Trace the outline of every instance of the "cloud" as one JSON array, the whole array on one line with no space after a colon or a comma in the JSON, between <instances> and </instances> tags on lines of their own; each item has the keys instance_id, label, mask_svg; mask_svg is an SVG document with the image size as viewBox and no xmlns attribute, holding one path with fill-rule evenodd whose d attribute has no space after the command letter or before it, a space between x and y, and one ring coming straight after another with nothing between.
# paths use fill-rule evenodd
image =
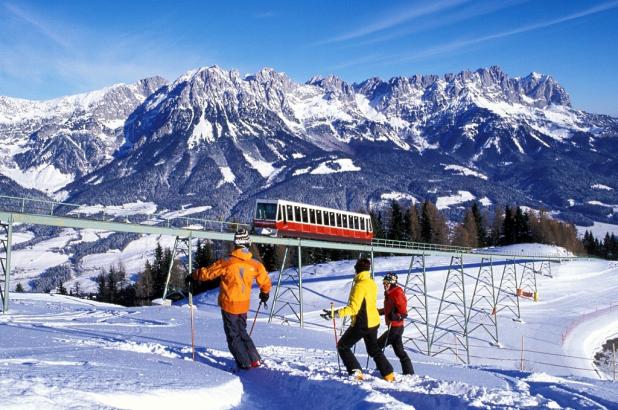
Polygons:
<instances>
[{"instance_id":1,"label":"cloud","mask_svg":"<svg viewBox=\"0 0 618 410\"><path fill-rule=\"evenodd\" d=\"M72 45L66 40L67 36L55 29L53 24L13 4L8 3L4 5L5 9L15 17L33 27L40 33L53 42L65 49L70 50L72 49Z\"/></svg>"},{"instance_id":2,"label":"cloud","mask_svg":"<svg viewBox=\"0 0 618 410\"><path fill-rule=\"evenodd\" d=\"M352 31L340 35L335 37L317 42L316 45L342 42L363 37L381 31L397 26L407 21L428 15L444 11L470 1L471 0L440 0L421 5L416 4L403 10L394 10L386 16L372 23Z\"/></svg>"},{"instance_id":3,"label":"cloud","mask_svg":"<svg viewBox=\"0 0 618 410\"><path fill-rule=\"evenodd\" d=\"M459 40L429 48L413 54L394 56L390 58L383 59L380 63L390 63L417 60L464 50L468 47L474 46L494 40L508 37L561 24L567 22L612 9L618 7L618 0L605 3L574 13L558 18L546 21L526 25L509 30L495 33L475 38Z\"/></svg>"}]
</instances>

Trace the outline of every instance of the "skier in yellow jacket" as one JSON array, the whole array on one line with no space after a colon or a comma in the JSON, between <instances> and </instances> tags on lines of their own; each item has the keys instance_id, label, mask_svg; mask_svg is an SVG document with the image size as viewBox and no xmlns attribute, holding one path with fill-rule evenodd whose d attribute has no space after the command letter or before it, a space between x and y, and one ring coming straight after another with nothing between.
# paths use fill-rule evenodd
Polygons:
<instances>
[{"instance_id":1,"label":"skier in yellow jacket","mask_svg":"<svg viewBox=\"0 0 618 410\"><path fill-rule=\"evenodd\" d=\"M266 303L269 297L269 292L271 288L271 280L262 263L256 260L252 259L252 255L247 248L251 245L250 237L245 229L241 229L234 235L234 243L235 247L229 258L219 260L208 267L203 267L193 272L192 279L200 281L209 281L217 278L221 278L218 302L221 309L228 347L235 359L237 366L242 369L261 366L261 358L251 338L246 331L247 314L250 304L251 287L255 279L261 290L259 295L261 303Z\"/></svg>"},{"instance_id":2,"label":"skier in yellow jacket","mask_svg":"<svg viewBox=\"0 0 618 410\"><path fill-rule=\"evenodd\" d=\"M389 382L394 380L393 368L378 345L377 340L377 333L380 322L377 306L377 286L370 274L371 262L366 258L360 258L356 263L354 268L356 273L351 290L347 306L334 311L335 317L351 316L352 324L338 341L337 350L349 374L354 376L358 379L362 379L362 369L351 348L362 338L363 339L368 353L373 359L382 377ZM331 310L325 309L322 316L326 319L332 319Z\"/></svg>"}]
</instances>

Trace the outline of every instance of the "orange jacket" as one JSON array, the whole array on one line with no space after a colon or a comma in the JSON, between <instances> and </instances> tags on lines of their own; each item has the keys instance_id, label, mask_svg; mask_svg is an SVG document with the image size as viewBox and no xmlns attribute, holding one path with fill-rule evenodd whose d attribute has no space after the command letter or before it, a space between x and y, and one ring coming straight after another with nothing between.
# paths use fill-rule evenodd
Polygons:
<instances>
[{"instance_id":1,"label":"orange jacket","mask_svg":"<svg viewBox=\"0 0 618 410\"><path fill-rule=\"evenodd\" d=\"M248 312L250 304L251 287L254 279L256 280L262 292L267 293L271 290L271 280L262 263L252 259L252 255L247 249L239 248L234 250L229 258L218 260L210 266L197 269L192 275L193 279L201 281L212 280L221 277L219 300L219 306L226 312L233 314L242 314Z\"/></svg>"}]
</instances>

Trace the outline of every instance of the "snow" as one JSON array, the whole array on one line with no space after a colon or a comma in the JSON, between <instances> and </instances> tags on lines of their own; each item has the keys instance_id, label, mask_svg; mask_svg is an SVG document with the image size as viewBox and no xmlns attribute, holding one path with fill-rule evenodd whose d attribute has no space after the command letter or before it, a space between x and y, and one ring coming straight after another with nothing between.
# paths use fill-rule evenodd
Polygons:
<instances>
[{"instance_id":1,"label":"snow","mask_svg":"<svg viewBox=\"0 0 618 410\"><path fill-rule=\"evenodd\" d=\"M112 205L108 206L100 205L86 205L80 206L68 213L71 215L79 214L80 215L90 215L97 214L102 212L107 215L118 217L125 217L137 214L151 215L155 213L157 208L156 204L152 202L143 202L138 200L136 202L119 205Z\"/></svg>"},{"instance_id":2,"label":"snow","mask_svg":"<svg viewBox=\"0 0 618 410\"><path fill-rule=\"evenodd\" d=\"M200 206L197 207L184 208L181 210L165 212L160 214L159 217L165 219L171 219L201 213L213 208L210 206Z\"/></svg>"},{"instance_id":3,"label":"snow","mask_svg":"<svg viewBox=\"0 0 618 410\"><path fill-rule=\"evenodd\" d=\"M388 193L382 193L380 197L381 201L403 201L401 200L407 201L411 201L412 204L415 204L419 202L415 197L411 195L406 193L396 192L390 192Z\"/></svg>"},{"instance_id":4,"label":"snow","mask_svg":"<svg viewBox=\"0 0 618 410\"><path fill-rule=\"evenodd\" d=\"M443 165L445 170L451 170L455 171L456 174L460 175L477 177L484 180L486 180L489 178L487 176L479 172L463 166L455 165L449 165L441 164Z\"/></svg>"},{"instance_id":5,"label":"snow","mask_svg":"<svg viewBox=\"0 0 618 410\"><path fill-rule=\"evenodd\" d=\"M594 184L590 186L592 189L605 190L610 191L614 189L606 185L600 184Z\"/></svg>"},{"instance_id":6,"label":"snow","mask_svg":"<svg viewBox=\"0 0 618 410\"><path fill-rule=\"evenodd\" d=\"M191 148L198 144L202 141L210 142L214 142L214 132L212 124L205 118L205 113L202 114L198 123L194 128L192 134L187 141L187 147Z\"/></svg>"},{"instance_id":7,"label":"snow","mask_svg":"<svg viewBox=\"0 0 618 410\"><path fill-rule=\"evenodd\" d=\"M220 167L220 170L223 177L223 179L218 182L216 187L218 188L224 184L227 183L231 183L233 184L235 180L235 176L232 171L230 167Z\"/></svg>"},{"instance_id":8,"label":"snow","mask_svg":"<svg viewBox=\"0 0 618 410\"><path fill-rule=\"evenodd\" d=\"M476 197L468 191L460 191L456 195L440 197L439 196L436 202L436 207L439 209L444 209L454 205L474 200Z\"/></svg>"},{"instance_id":9,"label":"snow","mask_svg":"<svg viewBox=\"0 0 618 410\"><path fill-rule=\"evenodd\" d=\"M309 173L314 174L328 174L344 172L349 172L360 171L362 168L356 166L351 159L345 158L339 159L326 161L320 164Z\"/></svg>"},{"instance_id":10,"label":"snow","mask_svg":"<svg viewBox=\"0 0 618 410\"><path fill-rule=\"evenodd\" d=\"M493 202L487 197L482 197L484 198L479 199L479 203L483 206L487 207L492 205Z\"/></svg>"},{"instance_id":11,"label":"snow","mask_svg":"<svg viewBox=\"0 0 618 410\"><path fill-rule=\"evenodd\" d=\"M248 153L243 151L243 155L248 164L259 173L262 177L266 179L277 170L276 169L272 164L272 163L255 158Z\"/></svg>"},{"instance_id":12,"label":"snow","mask_svg":"<svg viewBox=\"0 0 618 410\"><path fill-rule=\"evenodd\" d=\"M588 231L592 232L593 236L601 241L607 233L612 234L618 236L618 225L598 222L594 221L592 226L576 226L578 236L583 237L584 233Z\"/></svg>"},{"instance_id":13,"label":"snow","mask_svg":"<svg viewBox=\"0 0 618 410\"><path fill-rule=\"evenodd\" d=\"M216 305L217 290L194 297L196 363L191 360L191 312L185 301L177 305L127 308L58 295L11 294L10 311L0 318L3 345L0 354L0 400L4 409L73 408L95 409L106 408L140 409L171 408L309 409L332 408L393 409L474 408L510 409L519 408L618 408L618 388L593 368L590 360L601 341L618 333L618 305L614 297L618 287L618 266L602 260L580 260L552 265L553 278L537 276L540 301L521 300L522 322L511 321L507 310L497 314L501 347L491 346L482 332L470 333L472 365L458 364L450 353L428 358L407 344L417 375L401 376L399 362L389 346L385 351L397 374L393 385L380 379L371 361L364 381L358 382L339 374L331 324L317 314L333 300L340 306L347 299L354 261L343 261L304 267L305 329L277 317L269 324L266 310L261 310L252 335L264 361L263 367L243 372L229 372L235 364L227 348L219 309ZM435 313L449 264L448 257L427 257L429 309ZM410 262L408 257L376 258L376 282L387 269L398 272L402 282ZM519 248L525 252L566 253L559 248L534 243L494 250L498 253L510 253ZM481 257L465 256L466 287L473 285ZM356 354L363 366L367 357L362 343L357 344ZM255 315L258 288L253 288L251 318ZM525 340L524 370L520 369L522 336ZM412 325L407 327L406 336L416 336Z\"/></svg>"},{"instance_id":14,"label":"snow","mask_svg":"<svg viewBox=\"0 0 618 410\"><path fill-rule=\"evenodd\" d=\"M36 167L24 170L9 167L0 164L0 174L1 174L13 180L23 187L33 189L41 190L50 194L60 189L73 181L73 176L61 172L52 165L42 164Z\"/></svg>"}]
</instances>

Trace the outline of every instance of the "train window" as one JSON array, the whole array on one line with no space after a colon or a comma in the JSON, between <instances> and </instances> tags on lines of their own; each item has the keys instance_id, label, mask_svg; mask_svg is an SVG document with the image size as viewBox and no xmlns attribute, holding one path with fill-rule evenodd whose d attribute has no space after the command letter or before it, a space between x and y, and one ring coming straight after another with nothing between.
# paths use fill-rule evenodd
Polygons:
<instances>
[{"instance_id":1,"label":"train window","mask_svg":"<svg viewBox=\"0 0 618 410\"><path fill-rule=\"evenodd\" d=\"M279 210L277 220L287 222L287 219L285 215L285 209L284 205L279 205Z\"/></svg>"},{"instance_id":2,"label":"train window","mask_svg":"<svg viewBox=\"0 0 618 410\"><path fill-rule=\"evenodd\" d=\"M367 219L367 228L368 232L372 232L373 231L372 227L372 223L371 223L370 219Z\"/></svg>"},{"instance_id":3,"label":"train window","mask_svg":"<svg viewBox=\"0 0 618 410\"><path fill-rule=\"evenodd\" d=\"M277 205L272 203L256 203L256 210L255 219L264 220L276 220Z\"/></svg>"},{"instance_id":4,"label":"train window","mask_svg":"<svg viewBox=\"0 0 618 410\"><path fill-rule=\"evenodd\" d=\"M365 218L360 218L360 229L361 231L365 231Z\"/></svg>"},{"instance_id":5,"label":"train window","mask_svg":"<svg viewBox=\"0 0 618 410\"><path fill-rule=\"evenodd\" d=\"M330 217L330 221L329 225L332 226L336 226L335 221L335 213L333 212L331 212L329 213Z\"/></svg>"},{"instance_id":6,"label":"train window","mask_svg":"<svg viewBox=\"0 0 618 410\"><path fill-rule=\"evenodd\" d=\"M354 229L359 230L359 218L358 216L354 216Z\"/></svg>"},{"instance_id":7,"label":"train window","mask_svg":"<svg viewBox=\"0 0 618 410\"><path fill-rule=\"evenodd\" d=\"M287 218L292 221L294 221L293 208L291 205L287 205L287 210L286 215L287 213Z\"/></svg>"},{"instance_id":8,"label":"train window","mask_svg":"<svg viewBox=\"0 0 618 410\"><path fill-rule=\"evenodd\" d=\"M317 224L321 225L323 224L322 217L322 212L321 210L317 210L316 213Z\"/></svg>"},{"instance_id":9,"label":"train window","mask_svg":"<svg viewBox=\"0 0 618 410\"><path fill-rule=\"evenodd\" d=\"M336 226L338 227L342 227L342 215L339 213L337 213L336 216Z\"/></svg>"},{"instance_id":10,"label":"train window","mask_svg":"<svg viewBox=\"0 0 618 410\"><path fill-rule=\"evenodd\" d=\"M295 221L298 222L302 222L301 214L301 210L300 206L294 206L295 216Z\"/></svg>"},{"instance_id":11,"label":"train window","mask_svg":"<svg viewBox=\"0 0 618 410\"><path fill-rule=\"evenodd\" d=\"M343 214L345 215L342 215L342 227L344 228L348 228L348 219L347 215Z\"/></svg>"},{"instance_id":12,"label":"train window","mask_svg":"<svg viewBox=\"0 0 618 410\"><path fill-rule=\"evenodd\" d=\"M309 221L308 215L308 211L306 207L303 207L302 210L302 222L304 223L308 223Z\"/></svg>"},{"instance_id":13,"label":"train window","mask_svg":"<svg viewBox=\"0 0 618 410\"><path fill-rule=\"evenodd\" d=\"M310 222L311 224L315 224L316 222L316 211L313 209L309 209Z\"/></svg>"}]
</instances>

